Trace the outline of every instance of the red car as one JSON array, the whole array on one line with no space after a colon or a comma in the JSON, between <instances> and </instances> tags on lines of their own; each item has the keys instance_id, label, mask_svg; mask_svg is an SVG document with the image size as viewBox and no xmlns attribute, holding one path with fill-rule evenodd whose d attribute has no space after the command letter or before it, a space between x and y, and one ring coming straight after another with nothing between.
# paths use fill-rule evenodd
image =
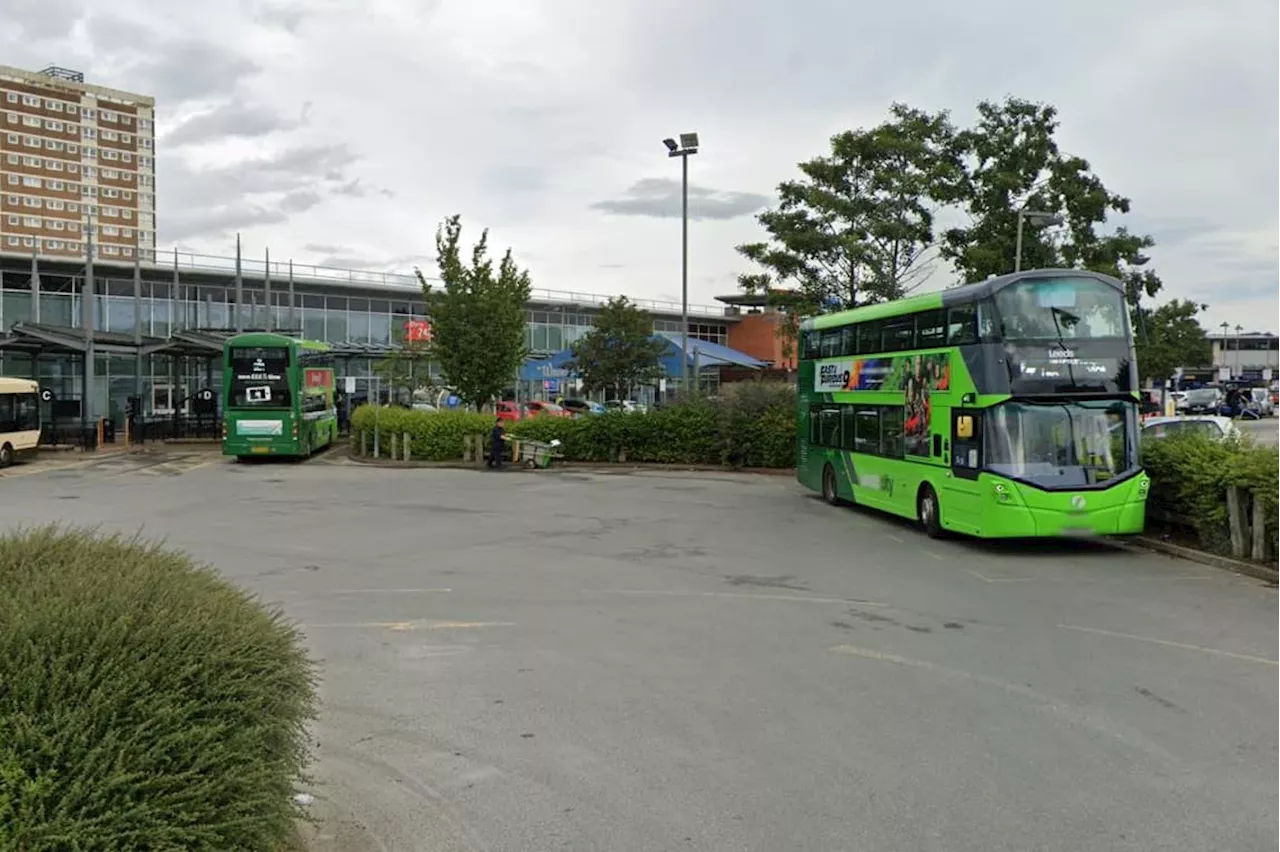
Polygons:
<instances>
[{"instance_id":1,"label":"red car","mask_svg":"<svg viewBox=\"0 0 1280 852\"><path fill-rule=\"evenodd\" d=\"M538 416L565 417L571 417L570 412L558 405L553 403L540 401L531 401L525 405L527 415L531 417Z\"/></svg>"},{"instance_id":2,"label":"red car","mask_svg":"<svg viewBox=\"0 0 1280 852\"><path fill-rule=\"evenodd\" d=\"M517 403L509 401L501 401L496 404L495 409L496 418L500 421L509 422L514 422L523 419L523 413L521 408Z\"/></svg>"}]
</instances>

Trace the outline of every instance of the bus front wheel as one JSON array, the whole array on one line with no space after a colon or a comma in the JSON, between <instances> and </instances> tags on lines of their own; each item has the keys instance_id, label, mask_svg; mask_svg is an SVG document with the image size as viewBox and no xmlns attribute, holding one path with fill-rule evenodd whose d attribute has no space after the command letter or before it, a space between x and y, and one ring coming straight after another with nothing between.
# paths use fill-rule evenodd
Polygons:
<instances>
[{"instance_id":1,"label":"bus front wheel","mask_svg":"<svg viewBox=\"0 0 1280 852\"><path fill-rule=\"evenodd\" d=\"M926 484L921 487L917 500L918 520L923 530L929 537L935 539L943 537L945 532L941 524L939 503L935 492L930 485Z\"/></svg>"},{"instance_id":2,"label":"bus front wheel","mask_svg":"<svg viewBox=\"0 0 1280 852\"><path fill-rule=\"evenodd\" d=\"M6 443L0 446L0 468L4 468L9 466L13 463L15 455L13 448L10 444Z\"/></svg>"},{"instance_id":3,"label":"bus front wheel","mask_svg":"<svg viewBox=\"0 0 1280 852\"><path fill-rule=\"evenodd\" d=\"M822 492L823 498L829 505L836 506L843 505L844 501L839 497L836 475L832 466L829 464L824 467L822 475Z\"/></svg>"}]
</instances>

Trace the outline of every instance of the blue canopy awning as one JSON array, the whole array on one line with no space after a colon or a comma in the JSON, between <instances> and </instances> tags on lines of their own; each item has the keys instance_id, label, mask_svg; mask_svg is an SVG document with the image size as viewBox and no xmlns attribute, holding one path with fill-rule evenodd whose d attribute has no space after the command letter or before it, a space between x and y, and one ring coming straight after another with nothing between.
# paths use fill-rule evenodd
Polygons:
<instances>
[{"instance_id":1,"label":"blue canopy awning","mask_svg":"<svg viewBox=\"0 0 1280 852\"><path fill-rule=\"evenodd\" d=\"M768 365L747 354L723 345L690 337L688 341L688 366L703 369L727 366L761 369ZM565 349L543 358L532 358L526 361L519 372L522 381L563 380L577 375L568 368L574 358L570 350ZM681 374L680 353L680 334L673 332L662 332L654 335L654 339L666 343L667 351L659 360L667 376L677 376Z\"/></svg>"}]
</instances>

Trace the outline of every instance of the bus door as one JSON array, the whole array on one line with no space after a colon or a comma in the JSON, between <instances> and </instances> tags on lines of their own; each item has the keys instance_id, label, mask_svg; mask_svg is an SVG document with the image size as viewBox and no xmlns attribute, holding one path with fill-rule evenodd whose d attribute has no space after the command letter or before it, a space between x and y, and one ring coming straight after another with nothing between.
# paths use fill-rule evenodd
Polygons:
<instances>
[{"instance_id":1,"label":"bus door","mask_svg":"<svg viewBox=\"0 0 1280 852\"><path fill-rule=\"evenodd\" d=\"M978 478L983 462L983 422L981 409L953 408L951 415L951 435L949 451L950 470L946 478L946 490L949 494L940 495L940 508L951 522L975 529L980 528L983 502Z\"/></svg>"}]
</instances>

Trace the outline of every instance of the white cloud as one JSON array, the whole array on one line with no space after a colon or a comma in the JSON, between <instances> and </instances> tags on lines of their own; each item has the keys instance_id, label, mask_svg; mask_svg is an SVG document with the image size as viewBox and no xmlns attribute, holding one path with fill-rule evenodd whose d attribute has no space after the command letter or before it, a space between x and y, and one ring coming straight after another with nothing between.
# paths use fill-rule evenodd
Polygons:
<instances>
[{"instance_id":1,"label":"white cloud","mask_svg":"<svg viewBox=\"0 0 1280 852\"><path fill-rule=\"evenodd\" d=\"M231 247L237 229L254 252L270 245L273 256L385 266L430 261L435 226L446 214L461 213L473 236L486 225L497 248L512 245L539 287L660 298L680 295L680 231L672 215L680 163L665 156L663 137L698 130L704 148L690 163L691 206L701 217L690 228L690 292L699 303L730 289L744 265L732 247L760 237L750 212L836 131L877 123L895 99L971 121L975 102L1014 94L1060 107L1062 147L1087 158L1109 187L1133 199L1129 224L1157 238L1152 261L1166 283L1165 294L1211 302L1207 323L1277 328L1277 6L1255 0L1104 3L1099 0L1033 13L993 0L921 0L910 7L807 1L785 4L754 0L489 0L238 0L228 3L171 2L159 13L139 0L10 0L0 48L8 63L37 69L51 61L83 70L90 81L155 95L161 130L158 178L160 239L216 253Z\"/></svg>"}]
</instances>

